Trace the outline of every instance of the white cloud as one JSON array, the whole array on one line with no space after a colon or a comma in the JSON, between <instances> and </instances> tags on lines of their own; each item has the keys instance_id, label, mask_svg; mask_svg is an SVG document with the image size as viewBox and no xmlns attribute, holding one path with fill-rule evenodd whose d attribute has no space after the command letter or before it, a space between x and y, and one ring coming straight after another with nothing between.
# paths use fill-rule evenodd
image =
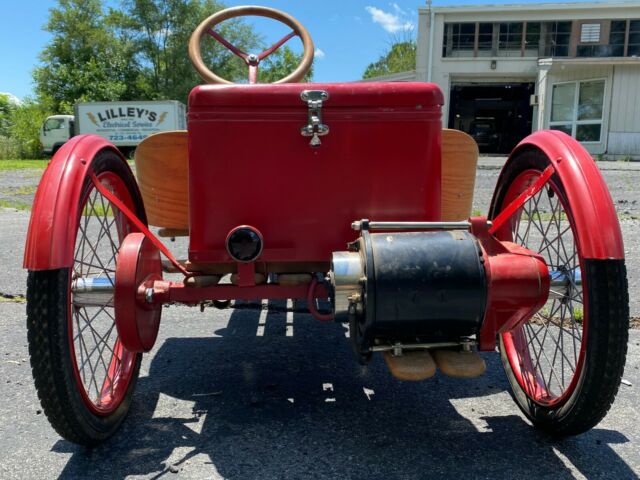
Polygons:
<instances>
[{"instance_id":1,"label":"white cloud","mask_svg":"<svg viewBox=\"0 0 640 480\"><path fill-rule=\"evenodd\" d=\"M396 3L391 3L390 5L398 15L402 16L406 16L408 14Z\"/></svg>"},{"instance_id":2,"label":"white cloud","mask_svg":"<svg viewBox=\"0 0 640 480\"><path fill-rule=\"evenodd\" d=\"M406 18L407 13L396 3L391 3L390 5L393 11L388 12L376 7L370 6L365 7L365 9L371 16L372 21L380 25L385 30L390 33L396 33L402 31L410 31L414 29L414 24Z\"/></svg>"},{"instance_id":3,"label":"white cloud","mask_svg":"<svg viewBox=\"0 0 640 480\"><path fill-rule=\"evenodd\" d=\"M315 50L314 57L318 59L324 59L326 55L326 53L322 50L320 48L316 48Z\"/></svg>"}]
</instances>

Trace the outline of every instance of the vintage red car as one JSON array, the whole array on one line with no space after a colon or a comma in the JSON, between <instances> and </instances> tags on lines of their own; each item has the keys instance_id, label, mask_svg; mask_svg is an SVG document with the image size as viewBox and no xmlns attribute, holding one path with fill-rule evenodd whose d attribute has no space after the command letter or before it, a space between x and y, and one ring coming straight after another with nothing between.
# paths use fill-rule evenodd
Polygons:
<instances>
[{"instance_id":1,"label":"vintage red car","mask_svg":"<svg viewBox=\"0 0 640 480\"><path fill-rule=\"evenodd\" d=\"M498 179L488 217L470 217L477 149L470 136L441 128L442 92L429 83L299 83L313 60L313 43L306 29L286 13L262 7L237 7L210 16L194 31L188 50L195 67L208 85L195 86L189 98L188 132L161 133L144 140L136 155L137 179L117 149L97 136L79 136L66 143L52 159L37 190L25 250L24 266L28 271L28 336L35 385L48 420L63 437L89 446L109 438L122 422L130 405L143 353L151 350L157 337L163 304L172 303L224 306L236 299L303 299L316 319L347 323L356 358L364 364L377 352L383 355L393 375L404 380L422 380L439 371L455 377L476 377L486 370L480 352L498 348L517 404L536 427L560 436L588 431L604 417L617 392L625 362L628 321L628 298L623 243L616 213L606 186L594 161L576 140L558 131L540 131L524 139L512 152ZM245 54L213 30L221 21L245 15L257 15L279 20L293 31L261 55ZM200 53L201 39L210 34L244 60L249 69L249 83L232 85L206 68ZM294 35L302 40L305 55L295 72L275 84L256 85L259 63ZM188 259L178 260L148 227L159 227L159 237L189 236ZM166 272L182 274L178 281L164 278Z\"/></svg>"}]
</instances>

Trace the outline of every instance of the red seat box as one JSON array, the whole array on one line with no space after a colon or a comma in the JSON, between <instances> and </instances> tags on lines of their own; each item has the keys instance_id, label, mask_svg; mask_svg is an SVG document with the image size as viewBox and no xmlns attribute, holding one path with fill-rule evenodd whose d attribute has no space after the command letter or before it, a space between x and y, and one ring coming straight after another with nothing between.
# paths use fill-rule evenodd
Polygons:
<instances>
[{"instance_id":1,"label":"red seat box","mask_svg":"<svg viewBox=\"0 0 640 480\"><path fill-rule=\"evenodd\" d=\"M441 125L442 94L436 85L423 83L350 83L314 84L212 85L195 87L189 97L189 147L190 261L195 262L230 262L225 246L225 239L230 230L239 225L252 225L264 235L264 250L260 260L270 262L330 261L331 251L342 250L356 235L350 227L352 221L364 218L380 221L434 221L440 218ZM300 98L304 90L322 90L329 93L322 107L322 121L330 130L317 147L310 146L310 138L301 135L301 128L308 124L309 105Z\"/></svg>"}]
</instances>

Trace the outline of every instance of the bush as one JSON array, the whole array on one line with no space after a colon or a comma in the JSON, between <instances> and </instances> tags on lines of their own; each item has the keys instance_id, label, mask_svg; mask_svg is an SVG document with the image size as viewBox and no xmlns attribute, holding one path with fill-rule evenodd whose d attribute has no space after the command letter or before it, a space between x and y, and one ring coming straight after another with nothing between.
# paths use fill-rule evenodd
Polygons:
<instances>
[{"instance_id":1,"label":"bush","mask_svg":"<svg viewBox=\"0 0 640 480\"><path fill-rule=\"evenodd\" d=\"M19 152L20 150L18 142L14 139L3 136L0 136L0 160L12 159L19 158Z\"/></svg>"},{"instance_id":2,"label":"bush","mask_svg":"<svg viewBox=\"0 0 640 480\"><path fill-rule=\"evenodd\" d=\"M42 154L41 146L39 137L41 125L50 113L44 109L41 105L31 100L26 100L23 104L16 108L12 114L11 119L11 125L9 128L10 137L9 148L13 153L13 158L40 158Z\"/></svg>"}]
</instances>

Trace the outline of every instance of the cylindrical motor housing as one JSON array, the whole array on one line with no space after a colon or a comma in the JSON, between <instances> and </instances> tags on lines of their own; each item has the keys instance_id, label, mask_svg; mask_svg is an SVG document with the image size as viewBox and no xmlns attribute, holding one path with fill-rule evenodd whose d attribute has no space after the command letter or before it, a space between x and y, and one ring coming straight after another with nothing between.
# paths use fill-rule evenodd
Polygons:
<instances>
[{"instance_id":1,"label":"cylindrical motor housing","mask_svg":"<svg viewBox=\"0 0 640 480\"><path fill-rule=\"evenodd\" d=\"M351 336L360 351L367 351L374 340L407 341L458 338L478 333L485 313L487 298L487 283L482 250L476 238L467 231L446 231L375 233L363 231L358 243L358 252L334 252L331 276L333 291L333 302L337 319L343 319L348 314L352 329ZM354 266L360 261L360 270ZM349 304L348 313L344 305Z\"/></svg>"}]
</instances>

